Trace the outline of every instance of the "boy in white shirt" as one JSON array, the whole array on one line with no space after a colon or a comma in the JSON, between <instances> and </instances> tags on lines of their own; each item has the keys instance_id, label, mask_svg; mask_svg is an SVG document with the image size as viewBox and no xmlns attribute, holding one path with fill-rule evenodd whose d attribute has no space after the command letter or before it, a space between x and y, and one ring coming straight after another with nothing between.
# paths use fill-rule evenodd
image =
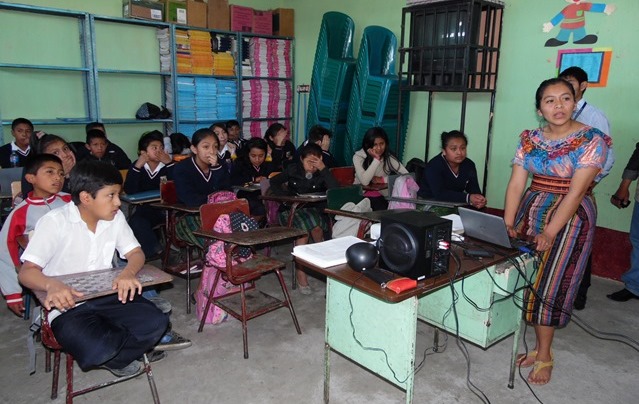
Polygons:
<instances>
[{"instance_id":1,"label":"boy in white shirt","mask_svg":"<svg viewBox=\"0 0 639 404\"><path fill-rule=\"evenodd\" d=\"M135 275L144 265L145 256L120 210L119 196L122 180L119 171L110 164L96 161L82 161L73 168L70 177L70 189L73 202L52 211L41 218L27 247L21 258L23 262L19 275L20 282L33 290L47 291L47 295L43 305L50 312L49 319L55 337L65 350L72 354L81 369L86 370L97 367L105 367L117 376L134 374L140 370L141 364L137 359L154 347L167 328L168 318L152 303L141 297L142 287ZM127 259L127 264L113 282L113 288L118 294L89 300L81 304L76 304L75 299L83 294L57 280L53 276L110 268L115 249Z\"/></svg>"}]
</instances>

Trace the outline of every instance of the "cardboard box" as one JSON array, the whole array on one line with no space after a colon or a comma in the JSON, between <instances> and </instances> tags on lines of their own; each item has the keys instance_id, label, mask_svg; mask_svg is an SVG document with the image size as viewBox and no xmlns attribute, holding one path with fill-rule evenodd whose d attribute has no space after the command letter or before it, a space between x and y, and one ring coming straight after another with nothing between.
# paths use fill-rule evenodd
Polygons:
<instances>
[{"instance_id":1,"label":"cardboard box","mask_svg":"<svg viewBox=\"0 0 639 404\"><path fill-rule=\"evenodd\" d=\"M169 0L165 0L165 21L178 24L185 25L187 24L187 10L185 1Z\"/></svg>"},{"instance_id":2,"label":"cardboard box","mask_svg":"<svg viewBox=\"0 0 639 404\"><path fill-rule=\"evenodd\" d=\"M273 9L272 21L273 35L277 36L294 37L294 9L279 8L274 10Z\"/></svg>"},{"instance_id":3,"label":"cardboard box","mask_svg":"<svg viewBox=\"0 0 639 404\"><path fill-rule=\"evenodd\" d=\"M187 17L187 21L189 26L205 28L207 27L207 4L202 1L204 0L186 0Z\"/></svg>"},{"instance_id":4,"label":"cardboard box","mask_svg":"<svg viewBox=\"0 0 639 404\"><path fill-rule=\"evenodd\" d=\"M230 29L230 14L229 9L228 0L209 0L208 5L208 22L207 27L210 29L229 31Z\"/></svg>"},{"instance_id":5,"label":"cardboard box","mask_svg":"<svg viewBox=\"0 0 639 404\"><path fill-rule=\"evenodd\" d=\"M254 10L252 8L233 5L230 5L230 27L232 31L247 32L252 32L253 26L253 14Z\"/></svg>"},{"instance_id":6,"label":"cardboard box","mask_svg":"<svg viewBox=\"0 0 639 404\"><path fill-rule=\"evenodd\" d=\"M123 0L123 16L129 18L136 18L160 21L164 21L163 16L164 2L145 0Z\"/></svg>"},{"instance_id":7,"label":"cardboard box","mask_svg":"<svg viewBox=\"0 0 639 404\"><path fill-rule=\"evenodd\" d=\"M253 33L257 34L268 35L273 35L273 28L272 24L273 22L272 11L264 11L254 10L253 17Z\"/></svg>"}]
</instances>

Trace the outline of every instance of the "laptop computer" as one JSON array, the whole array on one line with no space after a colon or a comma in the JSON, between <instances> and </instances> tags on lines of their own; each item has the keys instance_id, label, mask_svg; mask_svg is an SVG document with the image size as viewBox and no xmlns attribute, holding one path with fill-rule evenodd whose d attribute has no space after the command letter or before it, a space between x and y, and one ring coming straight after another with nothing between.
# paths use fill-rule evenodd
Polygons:
<instances>
[{"instance_id":1,"label":"laptop computer","mask_svg":"<svg viewBox=\"0 0 639 404\"><path fill-rule=\"evenodd\" d=\"M8 168L0 169L0 195L7 196L11 196L11 183L15 181L21 181L22 177L23 167L16 167L14 168Z\"/></svg>"},{"instance_id":2,"label":"laptop computer","mask_svg":"<svg viewBox=\"0 0 639 404\"><path fill-rule=\"evenodd\" d=\"M534 247L535 243L527 240L509 237L504 219L502 217L466 208L459 207L458 210L464 229L465 235L483 241L503 247L508 248L517 249L521 247Z\"/></svg>"}]
</instances>

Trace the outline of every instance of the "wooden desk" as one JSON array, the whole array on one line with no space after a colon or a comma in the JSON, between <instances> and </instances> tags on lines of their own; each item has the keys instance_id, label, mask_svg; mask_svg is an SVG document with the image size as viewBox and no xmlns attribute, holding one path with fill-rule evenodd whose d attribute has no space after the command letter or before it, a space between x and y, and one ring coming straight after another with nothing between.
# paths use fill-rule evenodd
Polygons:
<instances>
[{"instance_id":1,"label":"wooden desk","mask_svg":"<svg viewBox=\"0 0 639 404\"><path fill-rule=\"evenodd\" d=\"M449 274L419 282L416 289L397 294L389 290L381 289L380 285L343 265L322 269L295 257L297 263L327 277L325 340L325 365L324 402L329 403L330 369L330 353L334 350L387 380L406 392L406 403L412 403L417 323L418 319L455 333L454 314L449 315L451 321L440 322L451 306L450 277L455 275L457 269L455 261L451 258ZM497 249L505 255L479 261L461 258L461 267L454 284L457 293L462 297L461 282L465 282L464 291L481 307L490 307L498 291L509 290L521 298L524 281L515 268L506 261L506 257L515 258L519 253L513 250ZM459 332L461 337L482 345L481 338L470 338L480 327L485 334L490 329L497 329L498 335L490 334L483 337L483 345L487 346L515 332L509 386L513 384L515 367L514 363L518 346L521 313L511 299L502 300L494 306L498 313L476 311L465 299L459 297L456 307L459 318ZM353 337L353 332L364 346L382 349L387 353L390 370L381 352L363 349ZM463 254L460 248L453 246L453 251L459 256ZM526 265L525 272L530 276L532 265ZM487 322L481 315L489 317ZM353 328L351 327L351 309Z\"/></svg>"},{"instance_id":2,"label":"wooden desk","mask_svg":"<svg viewBox=\"0 0 639 404\"><path fill-rule=\"evenodd\" d=\"M307 204L317 203L322 202L326 202L327 198L325 197L313 197L301 195L278 195L269 194L265 195L261 195L260 198L263 200L273 201L281 203L287 203L291 205L290 213L287 224L287 227L292 227L293 219L296 210L302 207Z\"/></svg>"},{"instance_id":3,"label":"wooden desk","mask_svg":"<svg viewBox=\"0 0 639 404\"><path fill-rule=\"evenodd\" d=\"M200 229L193 232L198 236L223 241L234 245L243 246L253 246L267 244L286 240L303 236L307 234L304 230L295 228L281 227L275 227L271 228L264 228L247 232L220 233L209 230Z\"/></svg>"},{"instance_id":4,"label":"wooden desk","mask_svg":"<svg viewBox=\"0 0 639 404\"><path fill-rule=\"evenodd\" d=\"M117 290L112 290L112 283L116 276L122 271L123 267L110 268L112 269L83 272L52 277L83 293L84 296L75 298L76 302L86 301L95 298L117 293ZM151 265L144 265L136 275L143 287L171 282L174 278L157 268ZM34 293L40 302L44 302L48 292L36 290Z\"/></svg>"}]
</instances>

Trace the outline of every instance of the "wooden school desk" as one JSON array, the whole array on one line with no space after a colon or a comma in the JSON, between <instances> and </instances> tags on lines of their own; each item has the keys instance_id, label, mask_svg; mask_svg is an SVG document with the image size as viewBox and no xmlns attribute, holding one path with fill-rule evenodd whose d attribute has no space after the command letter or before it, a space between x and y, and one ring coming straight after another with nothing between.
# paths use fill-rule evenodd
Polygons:
<instances>
[{"instance_id":1,"label":"wooden school desk","mask_svg":"<svg viewBox=\"0 0 639 404\"><path fill-rule=\"evenodd\" d=\"M287 224L287 227L292 227L293 220L295 212L298 208L301 208L307 204L317 203L322 202L326 202L327 199L326 196L321 197L317 197L301 195L297 195L293 196L289 195L278 195L269 194L260 196L261 200L273 201L281 203L287 203L291 205L290 213Z\"/></svg>"},{"instance_id":2,"label":"wooden school desk","mask_svg":"<svg viewBox=\"0 0 639 404\"><path fill-rule=\"evenodd\" d=\"M295 257L298 264L327 277L325 337L325 363L324 402L329 403L330 369L331 350L336 351L385 379L406 392L406 403L412 403L413 393L417 320L421 320L454 334L456 330L454 314L445 316L452 303L449 277L455 276L457 265L451 256L449 274L418 282L418 288L398 294L387 289L382 289L379 284L352 270L346 264L323 268ZM515 304L512 298L501 299L516 290L514 298L521 302L525 281L514 266L506 257L520 261L520 266L529 280L533 271L530 259L523 263L517 251L491 248L504 254L478 261L465 258L461 248L454 245L453 249L461 260L461 269L456 276L455 289L459 297L456 304L460 336L483 347L487 347L515 332L510 368L509 387L513 383L521 320L521 311ZM387 365L382 352L363 349L353 337L350 317L351 307L352 302L354 332L357 338L364 346L382 349L386 352L392 371ZM478 311L462 297L462 281L465 294L479 306L490 310Z\"/></svg>"}]
</instances>

